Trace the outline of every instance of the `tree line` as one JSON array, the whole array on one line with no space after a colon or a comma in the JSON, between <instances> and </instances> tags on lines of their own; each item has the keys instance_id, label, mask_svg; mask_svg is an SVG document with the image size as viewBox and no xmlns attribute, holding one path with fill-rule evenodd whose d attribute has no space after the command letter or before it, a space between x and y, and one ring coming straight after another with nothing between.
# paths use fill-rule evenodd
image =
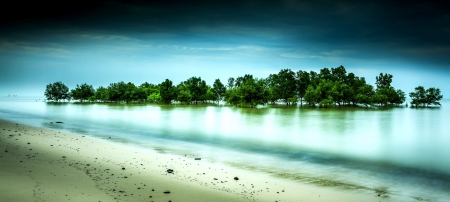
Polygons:
<instances>
[{"instance_id":1,"label":"tree line","mask_svg":"<svg viewBox=\"0 0 450 202\"><path fill-rule=\"evenodd\" d=\"M255 107L259 105L282 103L287 105L306 104L313 106L326 107L349 105L364 105L391 106L404 104L407 95L400 89L396 89L391 85L393 77L391 74L381 73L376 78L375 86L368 84L363 77L359 77L352 73L348 73L343 66L333 68L324 68L317 72L300 70L296 72L289 69L283 69L277 74L271 74L266 78L256 78L249 74L235 78L230 77L225 84L217 78L211 86L199 77L192 77L175 85L168 79L158 84L153 84L146 82L138 86L130 82L122 82L112 83L106 87L101 86L96 89L85 83L77 86L70 90L62 81L48 84L44 94L49 101L68 101L75 100L81 102L98 102L155 103L165 104L178 103L182 104L217 103L223 101L231 105L245 107ZM423 107L433 105L440 105L439 101L443 98L438 87L426 89L422 86L417 86L414 92L409 93L412 107Z\"/></svg>"}]
</instances>

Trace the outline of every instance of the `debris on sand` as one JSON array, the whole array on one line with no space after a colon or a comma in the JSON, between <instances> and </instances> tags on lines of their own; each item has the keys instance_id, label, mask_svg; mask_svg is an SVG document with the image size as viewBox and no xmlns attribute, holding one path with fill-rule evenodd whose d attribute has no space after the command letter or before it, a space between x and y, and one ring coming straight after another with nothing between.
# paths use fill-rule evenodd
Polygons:
<instances>
[{"instance_id":1,"label":"debris on sand","mask_svg":"<svg viewBox=\"0 0 450 202\"><path fill-rule=\"evenodd\" d=\"M168 174L169 173L173 173L173 169L167 169Z\"/></svg>"}]
</instances>

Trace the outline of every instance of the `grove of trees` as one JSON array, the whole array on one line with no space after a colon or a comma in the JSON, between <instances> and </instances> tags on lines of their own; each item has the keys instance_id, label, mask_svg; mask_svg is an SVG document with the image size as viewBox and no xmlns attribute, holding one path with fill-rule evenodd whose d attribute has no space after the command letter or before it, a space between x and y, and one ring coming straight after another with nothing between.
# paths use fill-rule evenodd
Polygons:
<instances>
[{"instance_id":1,"label":"grove of trees","mask_svg":"<svg viewBox=\"0 0 450 202\"><path fill-rule=\"evenodd\" d=\"M295 72L289 69L283 69L277 74L271 74L266 78L256 78L249 74L235 78L230 77L225 85L217 78L211 86L199 77L192 77L175 85L168 79L158 84L144 83L138 86L130 82L126 83L122 81L110 84L106 87L101 86L96 89L86 83L79 85L69 91L68 87L61 82L56 82L47 86L44 94L49 101L72 100L83 102L98 102L155 103L165 104L178 103L182 104L215 103L225 102L231 105L245 107L255 107L259 105L282 103L286 105L307 104L312 106L327 107L350 105L354 106L361 105L392 106L404 104L407 96L403 91L392 86L393 75L382 73L376 77L375 87L367 83L364 77L359 77L352 73L348 73L343 66L333 68L323 68L318 73L313 71L308 72L302 70ZM439 101L443 98L438 87L426 89L420 86L415 88L414 92L409 93L412 107L425 107L431 105L440 105Z\"/></svg>"},{"instance_id":2,"label":"grove of trees","mask_svg":"<svg viewBox=\"0 0 450 202\"><path fill-rule=\"evenodd\" d=\"M444 97L440 94L440 89L438 88L430 88L426 89L422 86L415 87L415 91L410 93L409 95L412 99L411 103L412 107L422 107L432 105L441 105L439 101Z\"/></svg>"},{"instance_id":3,"label":"grove of trees","mask_svg":"<svg viewBox=\"0 0 450 202\"><path fill-rule=\"evenodd\" d=\"M59 81L60 82L55 82L52 84L48 84L44 93L45 96L47 100L52 100L58 102L59 100L68 99L70 100L70 97L68 93L69 92L69 88L63 83Z\"/></svg>"}]
</instances>

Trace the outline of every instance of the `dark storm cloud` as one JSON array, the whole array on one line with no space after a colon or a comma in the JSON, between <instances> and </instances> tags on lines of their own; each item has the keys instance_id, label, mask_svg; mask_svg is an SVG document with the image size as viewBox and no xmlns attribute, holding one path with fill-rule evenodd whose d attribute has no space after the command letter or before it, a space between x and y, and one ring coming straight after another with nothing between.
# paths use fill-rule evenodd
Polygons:
<instances>
[{"instance_id":1,"label":"dark storm cloud","mask_svg":"<svg viewBox=\"0 0 450 202\"><path fill-rule=\"evenodd\" d=\"M80 32L85 33L91 32L123 35L137 38L146 37L150 34L164 34L159 36L168 36L172 40L194 41L198 43L213 43L218 40L224 43L238 43L243 40L259 39L256 45L283 46L293 48L300 46L317 54L339 50L348 57L377 58L377 57L400 58L419 62L448 63L450 52L450 17L449 13L450 3L427 1L299 1L295 0L275 1L257 1L252 1L94 1L90 3L47 3L37 2L29 4L18 4L3 8L4 11L12 11L12 16L3 12L2 20L1 37L16 40L44 40L57 34L61 35Z\"/></svg>"}]
</instances>

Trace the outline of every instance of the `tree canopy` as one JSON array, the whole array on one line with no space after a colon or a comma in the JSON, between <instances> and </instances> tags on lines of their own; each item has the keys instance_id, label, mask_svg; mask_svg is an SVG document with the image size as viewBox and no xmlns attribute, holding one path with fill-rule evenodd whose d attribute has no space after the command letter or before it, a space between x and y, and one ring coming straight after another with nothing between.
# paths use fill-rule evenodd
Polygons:
<instances>
[{"instance_id":1,"label":"tree canopy","mask_svg":"<svg viewBox=\"0 0 450 202\"><path fill-rule=\"evenodd\" d=\"M65 84L60 81L52 83L51 83L47 85L45 90L44 95L48 101L49 100L58 102L61 100L70 98L69 97L68 95L69 89Z\"/></svg>"},{"instance_id":2,"label":"tree canopy","mask_svg":"<svg viewBox=\"0 0 450 202\"><path fill-rule=\"evenodd\" d=\"M412 107L422 107L432 105L441 105L439 101L444 97L440 94L440 89L438 88L434 88L434 87L426 89L422 86L417 86L419 87L416 87L414 92L410 92L409 95L412 99L411 103Z\"/></svg>"},{"instance_id":3,"label":"tree canopy","mask_svg":"<svg viewBox=\"0 0 450 202\"><path fill-rule=\"evenodd\" d=\"M89 98L95 94L95 91L91 84L89 85L85 83L80 85L77 84L75 89L73 89L70 91L73 99L78 100L81 102L88 100Z\"/></svg>"},{"instance_id":4,"label":"tree canopy","mask_svg":"<svg viewBox=\"0 0 450 202\"><path fill-rule=\"evenodd\" d=\"M68 88L61 82L57 82L47 85L44 95L51 101L69 100L73 99L79 101L141 103L145 102L166 104L177 103L186 104L211 103L218 103L222 100L231 105L253 107L260 105L283 103L287 105L294 105L299 102L301 106L305 103L312 106L331 107L347 105L382 106L392 106L404 104L407 96L403 91L392 87L393 75L386 73L380 73L376 78L375 87L367 83L364 77L359 77L350 71L349 74L342 65L335 68L323 68L318 72L300 70L296 72L289 69L283 69L275 74L271 74L266 78L254 78L251 74L235 77L230 77L225 85L219 79L215 80L212 87L199 77L191 77L177 85L173 84L171 80L167 79L159 84L153 84L146 82L138 86L130 82L126 83L122 81L113 83L106 87L101 86L96 89L86 83L78 85L69 92ZM408 93L412 100L411 105L415 107L425 107L431 105L439 105L442 98L439 87L426 89L419 85L414 92Z\"/></svg>"}]
</instances>

